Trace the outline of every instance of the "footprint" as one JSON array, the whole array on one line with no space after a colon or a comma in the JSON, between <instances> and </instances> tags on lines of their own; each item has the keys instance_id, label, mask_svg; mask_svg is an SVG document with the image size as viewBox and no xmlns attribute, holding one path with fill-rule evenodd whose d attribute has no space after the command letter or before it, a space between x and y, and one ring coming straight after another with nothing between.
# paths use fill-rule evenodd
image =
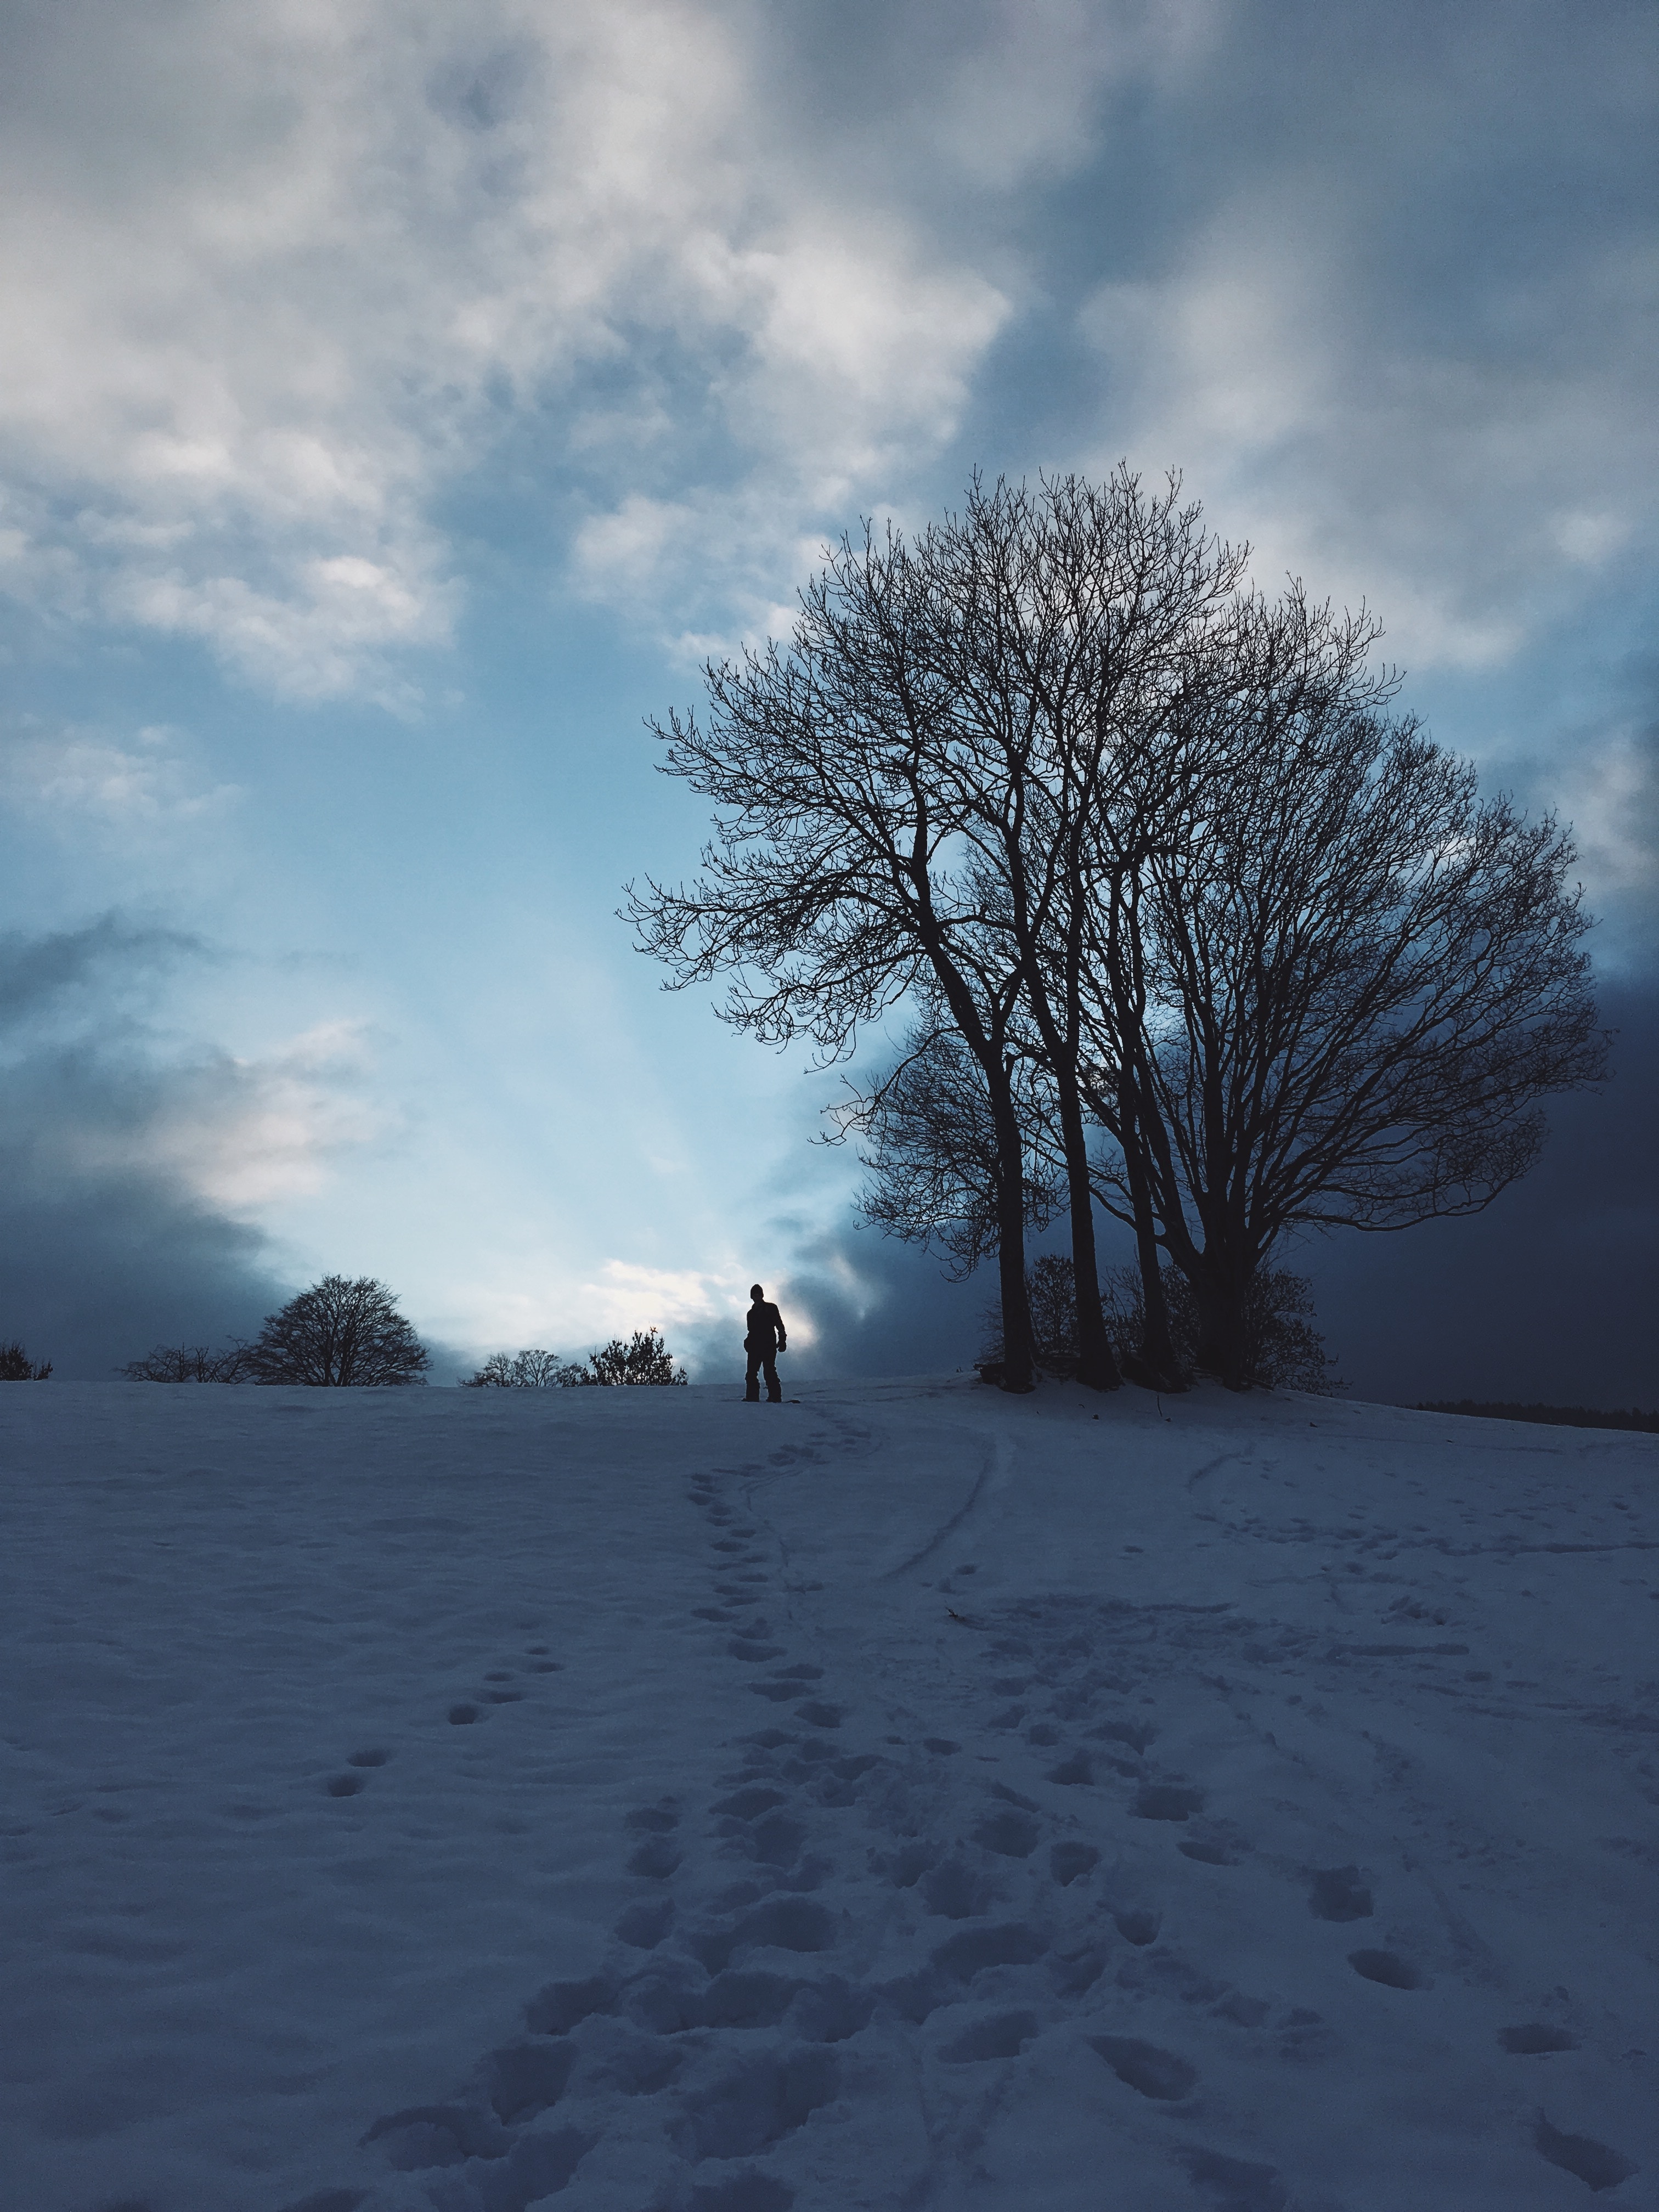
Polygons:
<instances>
[{"instance_id":1,"label":"footprint","mask_svg":"<svg viewBox=\"0 0 1659 2212\"><path fill-rule=\"evenodd\" d=\"M1195 2068L1176 2055L1137 2039L1102 2037L1088 2039L1091 2047L1103 2058L1120 2081L1148 2099L1162 2101L1176 2101L1188 2094L1198 2080Z\"/></svg>"},{"instance_id":2,"label":"footprint","mask_svg":"<svg viewBox=\"0 0 1659 2212\"><path fill-rule=\"evenodd\" d=\"M497 1683L509 1681L514 1679L511 1670L498 1670L487 1672L483 1678L486 1681Z\"/></svg>"},{"instance_id":3,"label":"footprint","mask_svg":"<svg viewBox=\"0 0 1659 2212\"><path fill-rule=\"evenodd\" d=\"M1017 1922L967 1930L945 1941L933 1954L932 1966L939 1972L963 1985L990 1967L1031 1965L1042 1957L1048 1946L1037 1931Z\"/></svg>"},{"instance_id":4,"label":"footprint","mask_svg":"<svg viewBox=\"0 0 1659 2212\"><path fill-rule=\"evenodd\" d=\"M458 2164L467 2158L494 2160L505 2156L512 2142L494 2116L457 2105L414 2106L377 2119L361 2139L362 2143L380 2142L389 2163L398 2172L410 2172Z\"/></svg>"},{"instance_id":5,"label":"footprint","mask_svg":"<svg viewBox=\"0 0 1659 2212\"><path fill-rule=\"evenodd\" d=\"M1094 1985L1104 1971L1106 1954L1095 1947L1086 1947L1081 1950L1051 1960L1050 1976L1057 1995L1070 2000L1081 1996Z\"/></svg>"},{"instance_id":6,"label":"footprint","mask_svg":"<svg viewBox=\"0 0 1659 2212\"><path fill-rule=\"evenodd\" d=\"M689 2201L690 2212L789 2212L795 2202L795 2191L783 2181L754 2168L747 2168L725 2180L693 2186Z\"/></svg>"},{"instance_id":7,"label":"footprint","mask_svg":"<svg viewBox=\"0 0 1659 2212\"><path fill-rule=\"evenodd\" d=\"M1587 2136L1565 2133L1553 2128L1540 2112L1534 2136L1534 2147L1547 2161L1575 2175L1595 2193L1612 2188L1639 2170L1637 2165L1607 2145Z\"/></svg>"},{"instance_id":8,"label":"footprint","mask_svg":"<svg viewBox=\"0 0 1659 2212\"><path fill-rule=\"evenodd\" d=\"M349 2188L327 2189L309 2194L306 2197L282 2209L282 2212L354 2212L367 2201L369 2191ZM104 2209L104 2212L149 2212L149 2208L132 2200L125 2200Z\"/></svg>"},{"instance_id":9,"label":"footprint","mask_svg":"<svg viewBox=\"0 0 1659 2212\"><path fill-rule=\"evenodd\" d=\"M522 1690L495 1688L483 1692L485 1702L498 1705L523 1701L527 1694Z\"/></svg>"},{"instance_id":10,"label":"footprint","mask_svg":"<svg viewBox=\"0 0 1659 2212\"><path fill-rule=\"evenodd\" d=\"M840 2089L840 2065L832 2053L819 2048L758 2058L702 2094L678 2131L680 2148L691 2159L736 2159L763 2151L805 2124L813 2112L834 2100Z\"/></svg>"},{"instance_id":11,"label":"footprint","mask_svg":"<svg viewBox=\"0 0 1659 2212\"><path fill-rule=\"evenodd\" d=\"M365 1779L362 1773L349 1772L338 1774L330 1778L325 1785L327 1794L332 1798L341 1799L352 1797L362 1791L366 1785Z\"/></svg>"},{"instance_id":12,"label":"footprint","mask_svg":"<svg viewBox=\"0 0 1659 2212\"><path fill-rule=\"evenodd\" d=\"M359 1768L379 1768L387 1763L391 1754L385 1748L369 1747L348 1754L347 1765Z\"/></svg>"},{"instance_id":13,"label":"footprint","mask_svg":"<svg viewBox=\"0 0 1659 2212\"><path fill-rule=\"evenodd\" d=\"M679 1814L672 1805L660 1805L635 1808L626 1815L624 1824L631 1832L664 1834L672 1832L679 1825Z\"/></svg>"},{"instance_id":14,"label":"footprint","mask_svg":"<svg viewBox=\"0 0 1659 2212\"><path fill-rule=\"evenodd\" d=\"M1286 2212L1291 2194L1278 2171L1268 2166L1235 2160L1208 2149L1194 2147L1176 2153L1196 2186L1215 2195L1219 2199L1218 2212Z\"/></svg>"},{"instance_id":15,"label":"footprint","mask_svg":"<svg viewBox=\"0 0 1659 2212\"><path fill-rule=\"evenodd\" d=\"M938 1756L949 1756L959 1753L963 1747L960 1743L953 1740L937 1737L931 1737L923 1739L923 1747L929 1753Z\"/></svg>"},{"instance_id":16,"label":"footprint","mask_svg":"<svg viewBox=\"0 0 1659 2212\"><path fill-rule=\"evenodd\" d=\"M796 1707L796 1717L812 1726L828 1729L839 1729L844 1717L844 1709L826 1703L811 1701Z\"/></svg>"},{"instance_id":17,"label":"footprint","mask_svg":"<svg viewBox=\"0 0 1659 2212\"><path fill-rule=\"evenodd\" d=\"M876 1998L874 1991L855 1988L839 1977L830 1977L821 1982L804 1984L790 2010L788 2026L804 2041L830 2044L846 2041L866 2027L874 2010Z\"/></svg>"},{"instance_id":18,"label":"footprint","mask_svg":"<svg viewBox=\"0 0 1659 2212\"><path fill-rule=\"evenodd\" d=\"M473 1724L483 1717L477 1706L468 1703L461 1703L450 1707L447 1717L451 1724L459 1726Z\"/></svg>"},{"instance_id":19,"label":"footprint","mask_svg":"<svg viewBox=\"0 0 1659 2212\"><path fill-rule=\"evenodd\" d=\"M1370 1889L1361 1879L1358 1867L1353 1865L1314 1872L1309 1901L1313 1916L1331 1923L1342 1923L1373 1916L1373 1899Z\"/></svg>"},{"instance_id":20,"label":"footprint","mask_svg":"<svg viewBox=\"0 0 1659 2212\"><path fill-rule=\"evenodd\" d=\"M1188 1786L1160 1784L1142 1785L1133 1809L1136 1818L1171 1822L1185 1822L1192 1814L1203 1809L1203 1792Z\"/></svg>"},{"instance_id":21,"label":"footprint","mask_svg":"<svg viewBox=\"0 0 1659 2212\"><path fill-rule=\"evenodd\" d=\"M1237 1863L1237 1855L1224 1845L1216 1843L1196 1840L1183 1840L1177 1847L1181 1854L1195 1862L1217 1866L1231 1866Z\"/></svg>"},{"instance_id":22,"label":"footprint","mask_svg":"<svg viewBox=\"0 0 1659 2212\"><path fill-rule=\"evenodd\" d=\"M667 1899L636 1904L624 1910L613 1930L617 1939L630 1948L648 1951L656 1948L670 1932L674 1921L674 1905Z\"/></svg>"},{"instance_id":23,"label":"footprint","mask_svg":"<svg viewBox=\"0 0 1659 2212\"><path fill-rule=\"evenodd\" d=\"M575 2062L575 2051L568 2045L541 2043L507 2046L492 2052L487 2064L488 2094L495 2116L505 2124L514 2124L534 2117L552 2106L562 2094Z\"/></svg>"},{"instance_id":24,"label":"footprint","mask_svg":"<svg viewBox=\"0 0 1659 2212\"><path fill-rule=\"evenodd\" d=\"M1042 1835L1037 1821L1011 1808L991 1814L973 1831L973 1839L986 1849L1006 1857L1022 1859L1029 1857L1036 1849Z\"/></svg>"},{"instance_id":25,"label":"footprint","mask_svg":"<svg viewBox=\"0 0 1659 2212\"><path fill-rule=\"evenodd\" d=\"M1146 1948L1156 1942L1161 1929L1161 1915L1149 1909L1140 1908L1119 1911L1114 1915L1115 1925L1122 1939L1136 1948Z\"/></svg>"},{"instance_id":26,"label":"footprint","mask_svg":"<svg viewBox=\"0 0 1659 2212\"><path fill-rule=\"evenodd\" d=\"M1061 1887L1068 1887L1077 1880L1089 1874L1098 1863L1101 1853L1095 1847L1078 1841L1069 1840L1054 1844L1050 1851L1050 1868L1053 1879Z\"/></svg>"},{"instance_id":27,"label":"footprint","mask_svg":"<svg viewBox=\"0 0 1659 2212\"><path fill-rule=\"evenodd\" d=\"M656 2039L624 2045L611 2051L600 2070L627 2095L654 2095L675 2078L684 2063L684 2053L668 2044Z\"/></svg>"},{"instance_id":28,"label":"footprint","mask_svg":"<svg viewBox=\"0 0 1659 2212\"><path fill-rule=\"evenodd\" d=\"M726 1648L728 1655L737 1659L750 1662L763 1662L781 1656L784 1647L763 1640L752 1642L740 1636L729 1640Z\"/></svg>"},{"instance_id":29,"label":"footprint","mask_svg":"<svg viewBox=\"0 0 1659 2212\"><path fill-rule=\"evenodd\" d=\"M782 1896L768 1899L726 1930L708 1930L688 1939L688 1947L711 1975L723 1971L737 1950L750 1947L780 1948L800 1954L814 1954L833 1948L837 1926L831 1914L822 1905L802 1896Z\"/></svg>"},{"instance_id":30,"label":"footprint","mask_svg":"<svg viewBox=\"0 0 1659 2212\"><path fill-rule=\"evenodd\" d=\"M665 1881L677 1870L681 1863L681 1853L665 1836L653 1836L643 1842L626 1860L626 1869L629 1874L655 1881Z\"/></svg>"},{"instance_id":31,"label":"footprint","mask_svg":"<svg viewBox=\"0 0 1659 2212\"><path fill-rule=\"evenodd\" d=\"M1505 2051L1517 2055L1540 2055L1572 2051L1579 2047L1577 2039L1565 2031L1539 2023L1527 2023L1500 2029L1498 2039Z\"/></svg>"},{"instance_id":32,"label":"footprint","mask_svg":"<svg viewBox=\"0 0 1659 2212\"><path fill-rule=\"evenodd\" d=\"M530 1671L538 1674L547 1674L562 1670L562 1662L550 1660L538 1660L532 1665Z\"/></svg>"},{"instance_id":33,"label":"footprint","mask_svg":"<svg viewBox=\"0 0 1659 2212\"><path fill-rule=\"evenodd\" d=\"M994 1884L952 1858L927 1871L921 1880L921 1893L929 1914L955 1921L983 1916L1000 1900Z\"/></svg>"},{"instance_id":34,"label":"footprint","mask_svg":"<svg viewBox=\"0 0 1659 2212\"><path fill-rule=\"evenodd\" d=\"M724 1971L714 1978L698 2002L701 2025L714 2028L742 2029L777 2027L804 1984L800 1979L767 1972Z\"/></svg>"},{"instance_id":35,"label":"footprint","mask_svg":"<svg viewBox=\"0 0 1659 2212\"><path fill-rule=\"evenodd\" d=\"M771 1788L757 1785L737 1792L711 1807L714 1815L751 1823L763 1814L787 1802L784 1793Z\"/></svg>"},{"instance_id":36,"label":"footprint","mask_svg":"<svg viewBox=\"0 0 1659 2212\"><path fill-rule=\"evenodd\" d=\"M614 2014L617 2003L617 1991L610 1983L598 1977L582 1980L556 1982L546 1985L526 2007L526 2023L530 2033L551 2036L564 2035L588 2017Z\"/></svg>"},{"instance_id":37,"label":"footprint","mask_svg":"<svg viewBox=\"0 0 1659 2212\"><path fill-rule=\"evenodd\" d=\"M1377 1984L1401 1990L1415 1990L1430 1985L1418 1969L1395 1954L1385 1950L1364 1948L1348 1954L1349 1962L1358 1975Z\"/></svg>"},{"instance_id":38,"label":"footprint","mask_svg":"<svg viewBox=\"0 0 1659 2212\"><path fill-rule=\"evenodd\" d=\"M1048 1773L1047 1779L1052 1784L1065 1786L1091 1784L1094 1779L1090 1762L1079 1753L1060 1762Z\"/></svg>"},{"instance_id":39,"label":"footprint","mask_svg":"<svg viewBox=\"0 0 1659 2212\"><path fill-rule=\"evenodd\" d=\"M1029 2011L1018 2011L996 2016L974 2024L939 2052L945 2063L959 2064L1018 2057L1025 2044L1034 2039L1039 2031L1036 2015Z\"/></svg>"}]
</instances>

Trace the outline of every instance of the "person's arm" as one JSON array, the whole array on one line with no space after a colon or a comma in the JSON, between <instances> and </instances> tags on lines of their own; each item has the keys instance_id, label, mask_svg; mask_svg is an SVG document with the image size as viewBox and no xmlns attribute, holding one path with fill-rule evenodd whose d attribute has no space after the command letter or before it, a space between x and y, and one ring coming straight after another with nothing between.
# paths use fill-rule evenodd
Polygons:
<instances>
[{"instance_id":1,"label":"person's arm","mask_svg":"<svg viewBox=\"0 0 1659 2212\"><path fill-rule=\"evenodd\" d=\"M778 1338L778 1348L780 1352L787 1351L787 1331L783 1323L781 1313L775 1306L774 1312L776 1320Z\"/></svg>"}]
</instances>

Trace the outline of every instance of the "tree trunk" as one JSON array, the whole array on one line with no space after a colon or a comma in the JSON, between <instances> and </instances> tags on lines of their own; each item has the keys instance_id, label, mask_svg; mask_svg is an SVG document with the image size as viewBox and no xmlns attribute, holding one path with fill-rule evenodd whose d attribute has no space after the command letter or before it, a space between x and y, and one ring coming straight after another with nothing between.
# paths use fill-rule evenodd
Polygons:
<instances>
[{"instance_id":1,"label":"tree trunk","mask_svg":"<svg viewBox=\"0 0 1659 2212\"><path fill-rule=\"evenodd\" d=\"M1008 1391L1024 1394L1035 1389L1033 1336L1025 1278L1024 1246L1024 1146L1005 1070L999 1078L988 1068L999 1158L997 1203L1000 1282L1003 1328L1003 1370L1000 1387Z\"/></svg>"},{"instance_id":2,"label":"tree trunk","mask_svg":"<svg viewBox=\"0 0 1659 2212\"><path fill-rule=\"evenodd\" d=\"M1206 1265L1194 1286L1199 1316L1198 1364L1201 1370L1217 1376L1228 1389L1241 1391L1250 1388L1245 1339L1243 1290L1230 1267L1223 1271Z\"/></svg>"},{"instance_id":3,"label":"tree trunk","mask_svg":"<svg viewBox=\"0 0 1659 2212\"><path fill-rule=\"evenodd\" d=\"M1131 1113L1122 1116L1124 1156L1130 1191L1143 1294L1143 1331L1139 1356L1149 1386L1170 1393L1183 1391L1188 1385L1174 1345L1162 1273L1162 1257L1157 1243L1151 1195L1144 1165L1138 1151L1138 1127Z\"/></svg>"},{"instance_id":4,"label":"tree trunk","mask_svg":"<svg viewBox=\"0 0 1659 2212\"><path fill-rule=\"evenodd\" d=\"M1091 1388L1108 1392L1121 1388L1122 1378L1110 1345L1101 1296L1086 1137L1075 1085L1061 1079L1060 1109L1068 1184L1072 1251L1079 1358L1076 1379Z\"/></svg>"}]
</instances>

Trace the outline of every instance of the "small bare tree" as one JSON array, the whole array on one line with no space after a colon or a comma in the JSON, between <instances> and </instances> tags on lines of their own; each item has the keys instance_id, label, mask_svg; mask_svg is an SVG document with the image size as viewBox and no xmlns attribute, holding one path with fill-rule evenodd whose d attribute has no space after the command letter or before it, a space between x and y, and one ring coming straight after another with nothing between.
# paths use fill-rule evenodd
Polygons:
<instances>
[{"instance_id":1,"label":"small bare tree","mask_svg":"<svg viewBox=\"0 0 1659 2212\"><path fill-rule=\"evenodd\" d=\"M830 1109L839 1139L856 1134L872 1179L859 1201L866 1219L900 1239L945 1255L948 1278L963 1281L988 1257L996 1254L1005 1209L1001 1185L1005 1158L980 1067L939 1009L934 1020L911 1031L902 1056L885 1078ZM1046 1229L1065 1202L1065 1190L1048 1164L1030 1150L1022 1159L1021 1214L1026 1227ZM1030 1095L1042 1074L1030 1062L1016 1060L1008 1073L1022 1133L1029 1135L1044 1126Z\"/></svg>"},{"instance_id":2,"label":"small bare tree","mask_svg":"<svg viewBox=\"0 0 1659 2212\"><path fill-rule=\"evenodd\" d=\"M142 1359L129 1363L119 1370L125 1379L167 1383L204 1382L240 1383L252 1377L247 1346L236 1342L217 1352L203 1345L159 1345Z\"/></svg>"},{"instance_id":3,"label":"small bare tree","mask_svg":"<svg viewBox=\"0 0 1659 2212\"><path fill-rule=\"evenodd\" d=\"M329 1275L266 1319L257 1339L246 1349L248 1370L258 1383L325 1387L398 1387L424 1382L428 1357L409 1322L398 1311L392 1294L378 1280Z\"/></svg>"},{"instance_id":4,"label":"small bare tree","mask_svg":"<svg viewBox=\"0 0 1659 2212\"><path fill-rule=\"evenodd\" d=\"M471 1376L463 1378L463 1387L484 1388L555 1389L585 1383L592 1379L584 1366L562 1359L558 1355L540 1348L528 1348L511 1356L504 1352L491 1355Z\"/></svg>"}]
</instances>

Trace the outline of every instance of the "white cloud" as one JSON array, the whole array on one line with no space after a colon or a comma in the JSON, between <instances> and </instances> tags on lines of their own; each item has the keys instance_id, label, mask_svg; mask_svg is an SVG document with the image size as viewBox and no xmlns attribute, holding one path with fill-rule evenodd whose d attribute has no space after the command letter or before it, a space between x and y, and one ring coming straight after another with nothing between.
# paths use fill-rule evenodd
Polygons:
<instances>
[{"instance_id":1,"label":"white cloud","mask_svg":"<svg viewBox=\"0 0 1659 2212\"><path fill-rule=\"evenodd\" d=\"M137 832L187 823L225 811L240 795L235 785L205 785L198 778L179 733L163 726L143 726L125 742L94 731L46 726L33 720L0 736L0 788L9 806L52 817L94 817L130 838Z\"/></svg>"},{"instance_id":2,"label":"white cloud","mask_svg":"<svg viewBox=\"0 0 1659 2212\"><path fill-rule=\"evenodd\" d=\"M452 562L434 502L517 416L550 421L560 453L607 455L611 468L578 557L592 587L635 596L683 551L672 532L640 536L663 491L627 477L642 453L712 438L695 509L708 523L714 484L735 489L732 525L767 508L769 542L936 447L955 428L974 368L1010 309L998 284L811 122L811 88L771 82L744 9L711 0L485 0L460 16L427 0L275 0L240 11L190 0L162 18L133 4L40 15L12 57L0 266L9 308L0 337L0 556L13 593L44 610L200 639L252 681L294 696L396 687L386 657L447 641L458 607ZM1115 64L1108 52L1066 62L1079 10L1052 5L994 26L991 46L1018 60L1029 97L989 131L978 118L988 82L969 65L934 100L935 165L1052 169L1061 140L1083 147L1089 86ZM1065 83L1064 122L1036 128L1044 92ZM702 539L703 569L736 550Z\"/></svg>"},{"instance_id":3,"label":"white cloud","mask_svg":"<svg viewBox=\"0 0 1659 2212\"><path fill-rule=\"evenodd\" d=\"M1371 265L1378 204L1337 186L1316 193L1305 175L1291 183L1258 176L1240 186L1158 276L1099 286L1079 310L1079 328L1108 367L1117 400L1110 442L1085 454L1085 465L1102 469L1126 448L1149 473L1177 465L1214 526L1253 543L1255 574L1270 590L1285 573L1301 574L1320 595L1373 606L1386 623L1389 649L1413 667L1488 668L1510 658L1542 622L1559 620L1579 602L1587 573L1655 532L1658 441L1646 352L1635 340L1651 280L1639 252L1594 246L1521 283L1472 268L1468 284L1479 306L1450 301L1427 315ZM1547 313L1550 343L1525 343L1518 325ZM1514 343L1493 349L1485 330L1504 320L1517 328Z\"/></svg>"}]
</instances>

